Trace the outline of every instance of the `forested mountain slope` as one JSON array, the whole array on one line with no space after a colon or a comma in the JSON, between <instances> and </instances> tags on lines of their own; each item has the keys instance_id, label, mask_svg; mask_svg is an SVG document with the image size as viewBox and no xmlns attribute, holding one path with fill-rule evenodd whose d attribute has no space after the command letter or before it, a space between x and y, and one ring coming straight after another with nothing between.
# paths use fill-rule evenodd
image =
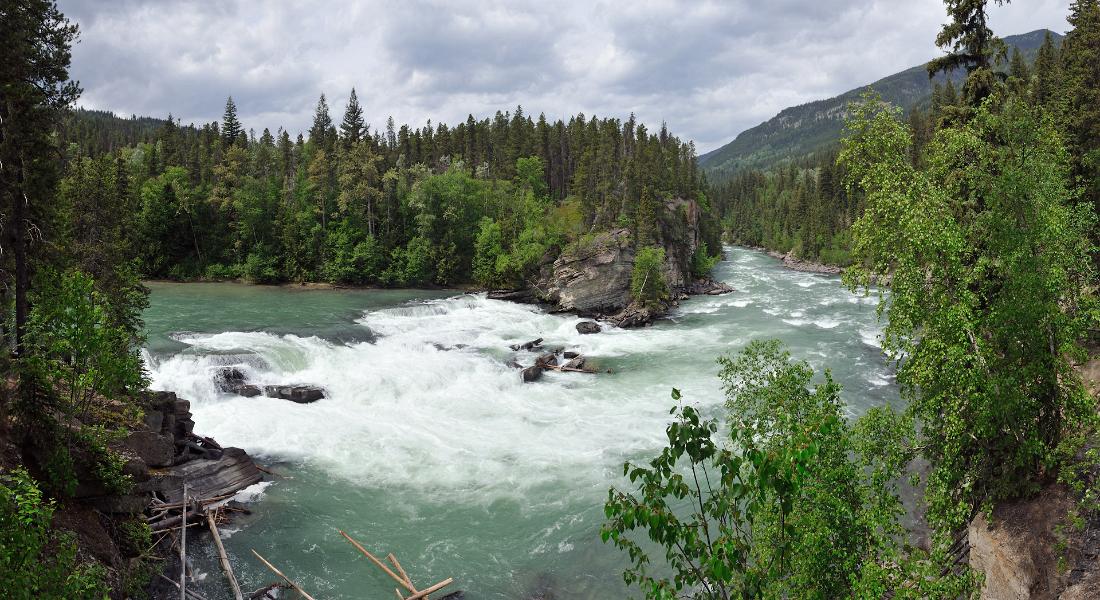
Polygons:
<instances>
[{"instance_id":1,"label":"forested mountain slope","mask_svg":"<svg viewBox=\"0 0 1100 600\"><path fill-rule=\"evenodd\" d=\"M921 64L883 78L867 86L862 86L835 97L784 109L775 117L738 135L733 141L700 157L699 161L711 182L722 182L747 169L767 169L787 160L798 159L822 150L833 144L840 138L848 103L858 99L869 87L881 95L883 99L906 110L914 106L926 106L930 101L934 82L945 83L949 77L941 74L930 82L925 65ZM1032 62L1038 49L1042 44L1047 30L1042 29L1004 38L1010 54L1017 47L1028 62ZM951 71L950 79L956 87L962 84L966 74L961 70ZM1056 45L1060 44L1063 36L1052 32Z\"/></svg>"}]
</instances>

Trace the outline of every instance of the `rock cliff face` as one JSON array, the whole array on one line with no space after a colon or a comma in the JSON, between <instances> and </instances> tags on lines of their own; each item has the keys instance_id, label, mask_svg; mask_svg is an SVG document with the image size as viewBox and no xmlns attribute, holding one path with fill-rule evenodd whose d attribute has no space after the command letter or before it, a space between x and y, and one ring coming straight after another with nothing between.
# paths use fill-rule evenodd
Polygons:
<instances>
[{"instance_id":1,"label":"rock cliff face","mask_svg":"<svg viewBox=\"0 0 1100 600\"><path fill-rule=\"evenodd\" d=\"M577 313L584 316L605 317L616 315L622 317L614 320L624 326L641 325L660 315L662 311L645 311L631 306L630 285L635 256L635 248L632 232L624 227L599 233L568 248L554 261L544 266L534 288L539 298L552 304L558 310ZM676 198L666 201L658 221L659 244L665 249L664 277L674 300L686 293L710 293L718 289L729 290L712 282L700 286L691 275L692 258L702 239L700 227L701 209L696 201ZM493 297L507 298L503 293Z\"/></svg>"}]
</instances>

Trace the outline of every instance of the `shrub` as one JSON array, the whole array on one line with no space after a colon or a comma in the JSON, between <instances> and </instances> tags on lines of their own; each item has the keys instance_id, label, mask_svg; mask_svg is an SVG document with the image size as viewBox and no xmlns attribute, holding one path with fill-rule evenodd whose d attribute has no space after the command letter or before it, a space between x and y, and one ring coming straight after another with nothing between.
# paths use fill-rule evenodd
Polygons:
<instances>
[{"instance_id":1,"label":"shrub","mask_svg":"<svg viewBox=\"0 0 1100 600\"><path fill-rule=\"evenodd\" d=\"M58 533L50 528L55 504L44 499L38 486L25 470L19 469L6 474L0 474L0 586L7 590L3 598L19 600L59 598L78 600L105 598L108 590L104 582L105 573L101 566L77 565L75 543L70 535Z\"/></svg>"}]
</instances>

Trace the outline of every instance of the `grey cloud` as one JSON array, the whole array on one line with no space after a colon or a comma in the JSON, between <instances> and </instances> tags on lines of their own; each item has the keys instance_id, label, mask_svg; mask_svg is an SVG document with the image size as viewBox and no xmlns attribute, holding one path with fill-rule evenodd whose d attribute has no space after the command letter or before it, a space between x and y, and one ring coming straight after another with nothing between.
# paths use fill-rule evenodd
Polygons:
<instances>
[{"instance_id":1,"label":"grey cloud","mask_svg":"<svg viewBox=\"0 0 1100 600\"><path fill-rule=\"evenodd\" d=\"M203 2L183 0L60 0L61 9L82 26L81 43L75 48L72 75L83 83L85 107L164 117L169 111L187 123L219 120L226 96L233 95L247 128L284 127L294 132L308 128L317 96L324 91L338 120L351 87L356 87L370 121L378 125L390 114L399 122L455 122L523 105L527 112L561 118L577 112L624 117L631 112L655 128L663 120L679 136L695 140L701 152L714 148L785 107L836 94L929 59L936 51L931 41L946 15L939 0L806 0L675 2L669 0L540 2L388 0L338 5L320 0L295 3ZM1046 27L1064 31L1068 0L1040 0L991 8L994 30L1006 35Z\"/></svg>"}]
</instances>

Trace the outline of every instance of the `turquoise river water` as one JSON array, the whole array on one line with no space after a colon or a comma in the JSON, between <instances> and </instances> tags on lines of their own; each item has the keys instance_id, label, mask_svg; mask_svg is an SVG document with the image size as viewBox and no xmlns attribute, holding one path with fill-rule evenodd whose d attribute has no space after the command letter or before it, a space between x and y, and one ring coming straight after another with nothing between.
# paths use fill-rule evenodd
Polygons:
<instances>
[{"instance_id":1,"label":"turquoise river water","mask_svg":"<svg viewBox=\"0 0 1100 600\"><path fill-rule=\"evenodd\" d=\"M622 461L652 457L663 445L673 386L710 414L719 414L723 401L715 359L758 338L781 338L795 357L834 372L851 415L899 399L892 368L878 346L877 298L852 295L833 277L789 271L763 253L729 247L714 275L737 289L733 294L685 300L669 319L638 331L607 328L601 334L581 336L575 329L578 318L459 292L404 290L313 290L228 284L151 284L145 356L154 389L172 390L191 400L197 432L247 450L262 464L284 476L242 492L254 510L223 531L224 544L244 589L253 590L274 579L250 552L253 547L319 599L393 598L394 583L343 540L337 529L344 529L379 556L393 551L420 588L450 576L470 600L531 598L612 599L632 595L620 580L625 559L598 539L608 487L622 484ZM529 364L535 355L510 351L507 346L540 337L549 345L580 351L612 374L549 373L539 383L523 384L510 359ZM325 386L328 398L306 406L269 398L245 398L218 392L211 375L225 365L238 365L257 383L310 383ZM197 590L211 600L229 598L208 535L192 547Z\"/></svg>"}]
</instances>

